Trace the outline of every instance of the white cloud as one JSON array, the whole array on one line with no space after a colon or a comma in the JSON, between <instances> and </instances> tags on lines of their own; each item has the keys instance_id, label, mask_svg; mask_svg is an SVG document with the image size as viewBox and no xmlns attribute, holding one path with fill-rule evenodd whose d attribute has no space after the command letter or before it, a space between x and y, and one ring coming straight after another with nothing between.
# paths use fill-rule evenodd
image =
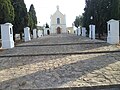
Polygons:
<instances>
[{"instance_id":1,"label":"white cloud","mask_svg":"<svg viewBox=\"0 0 120 90\"><path fill-rule=\"evenodd\" d=\"M64 14L66 14L67 26L71 26L73 21L74 21L76 16L83 13L84 12L83 10L85 6L85 0L25 0L25 2L27 6L28 10L31 4L34 4L37 15L38 20L42 26L44 24L47 22L49 25L50 21L50 15L54 13L56 10L56 6L59 5L60 9L60 11Z\"/></svg>"}]
</instances>

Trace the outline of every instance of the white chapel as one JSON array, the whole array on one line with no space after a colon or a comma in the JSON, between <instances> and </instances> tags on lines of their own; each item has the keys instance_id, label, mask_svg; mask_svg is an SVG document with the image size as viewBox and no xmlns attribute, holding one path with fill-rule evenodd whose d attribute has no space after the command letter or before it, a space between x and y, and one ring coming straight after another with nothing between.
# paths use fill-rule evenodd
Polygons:
<instances>
[{"instance_id":1,"label":"white chapel","mask_svg":"<svg viewBox=\"0 0 120 90\"><path fill-rule=\"evenodd\" d=\"M59 9L59 6L57 6L57 8L56 12L52 15L51 14L50 20L51 18L50 27L50 34L56 34L67 33L66 28L66 15L62 14Z\"/></svg>"}]
</instances>

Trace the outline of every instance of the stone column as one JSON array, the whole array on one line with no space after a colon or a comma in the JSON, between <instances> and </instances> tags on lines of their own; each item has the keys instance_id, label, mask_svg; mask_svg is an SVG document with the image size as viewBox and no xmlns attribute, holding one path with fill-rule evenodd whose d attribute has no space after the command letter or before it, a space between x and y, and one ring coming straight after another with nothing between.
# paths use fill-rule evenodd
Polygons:
<instances>
[{"instance_id":1,"label":"stone column","mask_svg":"<svg viewBox=\"0 0 120 90\"><path fill-rule=\"evenodd\" d=\"M115 20L111 19L113 20L108 21L107 24L107 28L108 34L107 39L107 43L112 44L119 44L119 21Z\"/></svg>"},{"instance_id":2,"label":"stone column","mask_svg":"<svg viewBox=\"0 0 120 90\"><path fill-rule=\"evenodd\" d=\"M78 30L78 35L80 36L81 35L81 31L80 27L76 30Z\"/></svg>"},{"instance_id":3,"label":"stone column","mask_svg":"<svg viewBox=\"0 0 120 90\"><path fill-rule=\"evenodd\" d=\"M44 31L44 35L50 35L50 29L49 28L45 28Z\"/></svg>"},{"instance_id":4,"label":"stone column","mask_svg":"<svg viewBox=\"0 0 120 90\"><path fill-rule=\"evenodd\" d=\"M86 37L86 32L87 32L85 27L82 27L82 36L85 37Z\"/></svg>"},{"instance_id":5,"label":"stone column","mask_svg":"<svg viewBox=\"0 0 120 90\"><path fill-rule=\"evenodd\" d=\"M34 39L37 38L37 30L35 29L33 29L33 37Z\"/></svg>"},{"instance_id":6,"label":"stone column","mask_svg":"<svg viewBox=\"0 0 120 90\"><path fill-rule=\"evenodd\" d=\"M78 27L75 31L75 34L78 35Z\"/></svg>"},{"instance_id":7,"label":"stone column","mask_svg":"<svg viewBox=\"0 0 120 90\"><path fill-rule=\"evenodd\" d=\"M89 25L89 38L91 39L95 39L95 25Z\"/></svg>"},{"instance_id":8,"label":"stone column","mask_svg":"<svg viewBox=\"0 0 120 90\"><path fill-rule=\"evenodd\" d=\"M27 27L25 28L24 29L24 38L25 42L30 41L31 40L30 33L30 29L31 28Z\"/></svg>"},{"instance_id":9,"label":"stone column","mask_svg":"<svg viewBox=\"0 0 120 90\"><path fill-rule=\"evenodd\" d=\"M43 35L43 34L42 30L38 30L38 37L42 37Z\"/></svg>"},{"instance_id":10,"label":"stone column","mask_svg":"<svg viewBox=\"0 0 120 90\"><path fill-rule=\"evenodd\" d=\"M2 44L2 48L7 49L13 48L14 46L13 33L13 27L12 29L13 25L10 23L4 23L6 24L2 24L1 27L1 34Z\"/></svg>"}]
</instances>

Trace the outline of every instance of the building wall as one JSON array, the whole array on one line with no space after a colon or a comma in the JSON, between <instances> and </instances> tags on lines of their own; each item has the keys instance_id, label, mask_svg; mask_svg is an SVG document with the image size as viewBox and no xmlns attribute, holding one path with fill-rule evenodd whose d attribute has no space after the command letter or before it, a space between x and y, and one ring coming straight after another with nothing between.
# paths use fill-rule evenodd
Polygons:
<instances>
[{"instance_id":1,"label":"building wall","mask_svg":"<svg viewBox=\"0 0 120 90\"><path fill-rule=\"evenodd\" d=\"M67 33L66 29L66 25L52 25L51 28L50 32L52 33L50 34L57 33L57 28L60 27L61 29L61 33Z\"/></svg>"},{"instance_id":2,"label":"building wall","mask_svg":"<svg viewBox=\"0 0 120 90\"><path fill-rule=\"evenodd\" d=\"M69 32L69 34L74 34L74 28L72 27L67 27L67 32Z\"/></svg>"},{"instance_id":3,"label":"building wall","mask_svg":"<svg viewBox=\"0 0 120 90\"><path fill-rule=\"evenodd\" d=\"M56 11L56 13L55 14L51 16L51 25L57 24L57 18L60 18L60 23L62 24L66 24L66 16L61 13L60 11Z\"/></svg>"},{"instance_id":4,"label":"building wall","mask_svg":"<svg viewBox=\"0 0 120 90\"><path fill-rule=\"evenodd\" d=\"M57 28L60 27L61 29L61 33L67 33L66 26L66 16L61 13L57 7L57 11L52 15L51 16L51 28L50 26L51 30L50 29L51 34L55 33L56 35L57 31ZM57 24L57 18L60 18L60 24Z\"/></svg>"}]
</instances>

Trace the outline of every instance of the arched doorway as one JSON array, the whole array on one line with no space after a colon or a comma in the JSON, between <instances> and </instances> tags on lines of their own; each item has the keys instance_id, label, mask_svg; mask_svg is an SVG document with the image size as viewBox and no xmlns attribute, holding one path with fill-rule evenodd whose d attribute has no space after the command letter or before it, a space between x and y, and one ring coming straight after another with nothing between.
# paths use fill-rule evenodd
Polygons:
<instances>
[{"instance_id":1,"label":"arched doorway","mask_svg":"<svg viewBox=\"0 0 120 90\"><path fill-rule=\"evenodd\" d=\"M57 29L57 34L61 34L61 28L59 26Z\"/></svg>"},{"instance_id":2,"label":"arched doorway","mask_svg":"<svg viewBox=\"0 0 120 90\"><path fill-rule=\"evenodd\" d=\"M48 29L47 31L47 35L50 35L50 31Z\"/></svg>"}]
</instances>

